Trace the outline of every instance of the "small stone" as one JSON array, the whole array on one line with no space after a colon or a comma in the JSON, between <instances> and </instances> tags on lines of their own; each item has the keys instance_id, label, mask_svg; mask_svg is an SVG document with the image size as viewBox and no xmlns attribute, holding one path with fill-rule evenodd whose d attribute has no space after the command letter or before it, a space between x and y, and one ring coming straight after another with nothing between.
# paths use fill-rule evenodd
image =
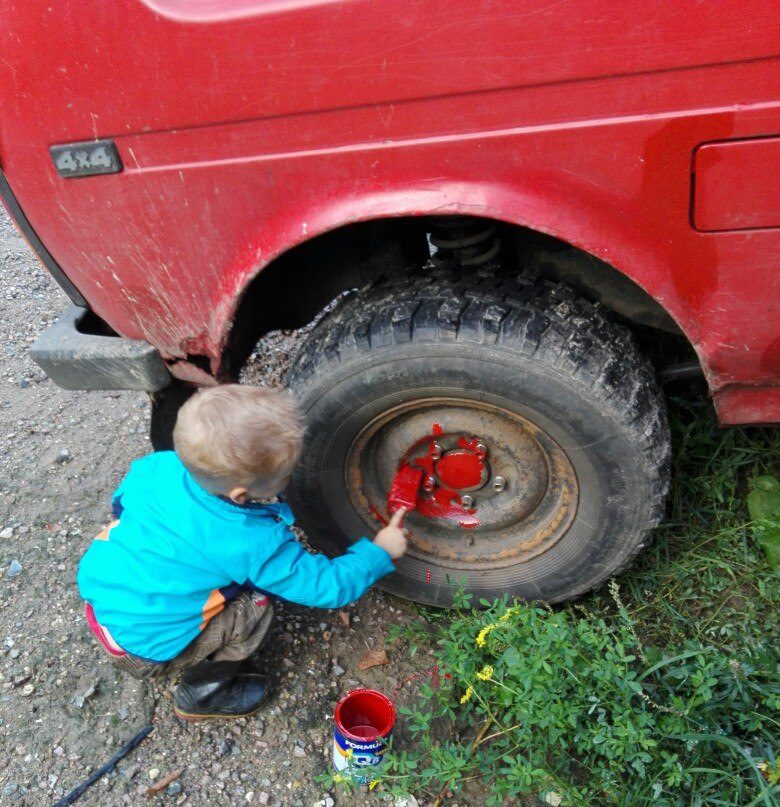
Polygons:
<instances>
[{"instance_id":1,"label":"small stone","mask_svg":"<svg viewBox=\"0 0 780 807\"><path fill-rule=\"evenodd\" d=\"M174 781L169 784L167 788L167 793L170 795L179 795L182 791L182 785L178 781Z\"/></svg>"},{"instance_id":2,"label":"small stone","mask_svg":"<svg viewBox=\"0 0 780 807\"><path fill-rule=\"evenodd\" d=\"M10 527L5 527L0 533L0 539L8 539L12 538L13 534L13 529Z\"/></svg>"},{"instance_id":3,"label":"small stone","mask_svg":"<svg viewBox=\"0 0 780 807\"><path fill-rule=\"evenodd\" d=\"M19 386L24 389L24 388L28 388L30 385L30 380L25 378L21 380Z\"/></svg>"},{"instance_id":4,"label":"small stone","mask_svg":"<svg viewBox=\"0 0 780 807\"><path fill-rule=\"evenodd\" d=\"M334 665L332 669L333 674L338 677L344 675L346 671L345 670L344 668L338 665Z\"/></svg>"},{"instance_id":5,"label":"small stone","mask_svg":"<svg viewBox=\"0 0 780 807\"><path fill-rule=\"evenodd\" d=\"M9 797L16 793L18 789L18 785L15 783L9 783L3 787L2 791L0 791L4 797Z\"/></svg>"},{"instance_id":6,"label":"small stone","mask_svg":"<svg viewBox=\"0 0 780 807\"><path fill-rule=\"evenodd\" d=\"M251 791L251 790L246 793L244 797L247 802L251 804L254 799L254 795L255 797L254 791Z\"/></svg>"},{"instance_id":7,"label":"small stone","mask_svg":"<svg viewBox=\"0 0 780 807\"><path fill-rule=\"evenodd\" d=\"M118 709L118 715L121 720L126 720L129 715L129 710L124 706L120 706Z\"/></svg>"},{"instance_id":8,"label":"small stone","mask_svg":"<svg viewBox=\"0 0 780 807\"><path fill-rule=\"evenodd\" d=\"M306 756L305 750L301 746L296 745L293 750L293 753L296 758L305 758Z\"/></svg>"},{"instance_id":9,"label":"small stone","mask_svg":"<svg viewBox=\"0 0 780 807\"><path fill-rule=\"evenodd\" d=\"M155 767L149 770L148 773L149 778L153 781L159 777L160 773L160 769Z\"/></svg>"},{"instance_id":10,"label":"small stone","mask_svg":"<svg viewBox=\"0 0 780 807\"><path fill-rule=\"evenodd\" d=\"M23 696L28 697L34 693L35 689L34 685L28 684L23 687L21 693Z\"/></svg>"},{"instance_id":11,"label":"small stone","mask_svg":"<svg viewBox=\"0 0 780 807\"><path fill-rule=\"evenodd\" d=\"M11 659L17 659L21 654L21 650L18 648L14 648L10 650L9 655Z\"/></svg>"},{"instance_id":12,"label":"small stone","mask_svg":"<svg viewBox=\"0 0 780 807\"><path fill-rule=\"evenodd\" d=\"M263 791L258 795L258 803L264 805L268 804L271 795L267 792Z\"/></svg>"},{"instance_id":13,"label":"small stone","mask_svg":"<svg viewBox=\"0 0 780 807\"><path fill-rule=\"evenodd\" d=\"M130 780L138 773L140 766L136 764L132 764L124 772L124 777L128 780Z\"/></svg>"},{"instance_id":14,"label":"small stone","mask_svg":"<svg viewBox=\"0 0 780 807\"><path fill-rule=\"evenodd\" d=\"M419 804L415 797L411 795L406 796L397 796L393 803L394 807L419 807Z\"/></svg>"},{"instance_id":15,"label":"small stone","mask_svg":"<svg viewBox=\"0 0 780 807\"><path fill-rule=\"evenodd\" d=\"M22 570L22 566L18 560L13 559L10 564L7 571L7 576L12 578L20 574Z\"/></svg>"},{"instance_id":16,"label":"small stone","mask_svg":"<svg viewBox=\"0 0 780 807\"><path fill-rule=\"evenodd\" d=\"M63 464L68 461L72 457L68 449L64 448L65 449L60 450L54 460L55 464Z\"/></svg>"},{"instance_id":17,"label":"small stone","mask_svg":"<svg viewBox=\"0 0 780 807\"><path fill-rule=\"evenodd\" d=\"M227 742L223 738L218 745L218 749L222 755L228 755L230 752L230 747Z\"/></svg>"}]
</instances>

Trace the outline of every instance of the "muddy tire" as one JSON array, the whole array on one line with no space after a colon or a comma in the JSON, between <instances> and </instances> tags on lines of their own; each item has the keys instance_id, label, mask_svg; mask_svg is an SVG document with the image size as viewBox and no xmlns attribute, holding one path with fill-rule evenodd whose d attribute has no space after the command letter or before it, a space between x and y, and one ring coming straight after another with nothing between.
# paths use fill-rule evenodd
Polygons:
<instances>
[{"instance_id":1,"label":"muddy tire","mask_svg":"<svg viewBox=\"0 0 780 807\"><path fill-rule=\"evenodd\" d=\"M379 285L346 298L314 328L290 372L289 382L307 415L308 429L302 461L288 489L288 499L309 537L328 554L339 554L360 535L372 536L388 513L386 496L400 463L424 452L464 459L462 446L484 443L485 470L481 478L467 480L475 524L450 515L410 513L406 520L414 535L408 552L379 586L400 596L435 605L450 604L452 585L462 579L478 599L507 595L556 602L579 595L627 567L646 543L661 516L668 485L670 444L664 405L651 371L626 330L607 320L601 311L563 286L444 274ZM442 486L444 474L433 470L430 484Z\"/></svg>"},{"instance_id":2,"label":"muddy tire","mask_svg":"<svg viewBox=\"0 0 780 807\"><path fill-rule=\"evenodd\" d=\"M150 395L151 406L150 427L149 437L154 451L162 451L173 450L173 431L179 409L195 392L197 388L174 378L167 387L160 391Z\"/></svg>"}]
</instances>

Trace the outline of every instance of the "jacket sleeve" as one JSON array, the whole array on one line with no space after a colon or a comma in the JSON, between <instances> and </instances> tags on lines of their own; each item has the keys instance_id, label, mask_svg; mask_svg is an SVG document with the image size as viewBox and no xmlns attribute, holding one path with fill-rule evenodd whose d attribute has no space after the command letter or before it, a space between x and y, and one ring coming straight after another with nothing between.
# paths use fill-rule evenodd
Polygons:
<instances>
[{"instance_id":1,"label":"jacket sleeve","mask_svg":"<svg viewBox=\"0 0 780 807\"><path fill-rule=\"evenodd\" d=\"M337 608L357 600L374 582L394 570L390 555L364 537L348 549L344 555L331 559L323 555L312 555L298 542L291 531L285 529L285 537L272 554L251 561L248 578L253 585L262 590L290 601L305 605L326 608Z\"/></svg>"}]
</instances>

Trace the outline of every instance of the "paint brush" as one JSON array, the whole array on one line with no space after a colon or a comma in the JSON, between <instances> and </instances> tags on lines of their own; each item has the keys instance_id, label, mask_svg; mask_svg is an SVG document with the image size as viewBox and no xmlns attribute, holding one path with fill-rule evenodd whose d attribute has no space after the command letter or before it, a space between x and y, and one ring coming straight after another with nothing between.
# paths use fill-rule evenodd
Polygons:
<instances>
[{"instance_id":1,"label":"paint brush","mask_svg":"<svg viewBox=\"0 0 780 807\"><path fill-rule=\"evenodd\" d=\"M390 514L402 507L412 511L416 506L417 495L423 476L423 469L404 464L394 478L388 496L388 513Z\"/></svg>"}]
</instances>

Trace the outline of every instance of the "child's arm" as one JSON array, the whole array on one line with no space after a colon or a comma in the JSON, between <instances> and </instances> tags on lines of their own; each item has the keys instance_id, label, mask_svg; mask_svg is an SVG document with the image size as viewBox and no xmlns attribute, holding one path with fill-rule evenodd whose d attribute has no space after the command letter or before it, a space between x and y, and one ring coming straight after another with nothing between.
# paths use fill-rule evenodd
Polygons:
<instances>
[{"instance_id":1,"label":"child's arm","mask_svg":"<svg viewBox=\"0 0 780 807\"><path fill-rule=\"evenodd\" d=\"M374 542L363 538L348 549L347 553L334 559L308 553L289 529L287 538L272 555L255 561L250 571L249 580L261 590L300 604L326 608L337 608L357 600L377 580L395 570L391 559L401 557L406 549L405 532L399 525L404 513L397 511L389 525L378 532Z\"/></svg>"}]
</instances>

